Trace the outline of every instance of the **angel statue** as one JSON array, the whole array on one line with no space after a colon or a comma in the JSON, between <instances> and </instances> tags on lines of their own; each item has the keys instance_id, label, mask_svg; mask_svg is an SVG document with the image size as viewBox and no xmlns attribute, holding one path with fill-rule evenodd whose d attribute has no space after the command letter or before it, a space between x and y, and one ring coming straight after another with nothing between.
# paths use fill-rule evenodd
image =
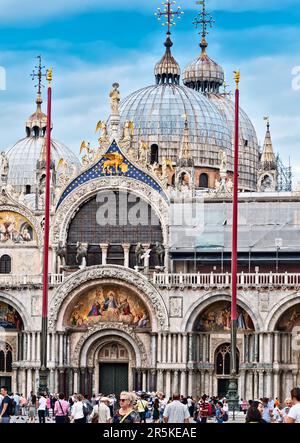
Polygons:
<instances>
[{"instance_id":1,"label":"angel statue","mask_svg":"<svg viewBox=\"0 0 300 443\"><path fill-rule=\"evenodd\" d=\"M225 151L224 150L220 150L219 153L220 167L219 167L221 172L227 172L227 155Z\"/></svg>"},{"instance_id":2,"label":"angel statue","mask_svg":"<svg viewBox=\"0 0 300 443\"><path fill-rule=\"evenodd\" d=\"M141 140L139 145L140 159L142 163L142 165L146 165L148 160L148 153L149 147L147 143L142 140Z\"/></svg>"},{"instance_id":3,"label":"angel statue","mask_svg":"<svg viewBox=\"0 0 300 443\"><path fill-rule=\"evenodd\" d=\"M96 133L102 131L99 140L98 138L99 144L101 147L101 144L108 141L108 135L107 126L105 122L103 121L99 121L97 124L96 129Z\"/></svg>"},{"instance_id":4,"label":"angel statue","mask_svg":"<svg viewBox=\"0 0 300 443\"><path fill-rule=\"evenodd\" d=\"M120 97L120 93L118 89L120 85L117 83L112 84L113 88L110 93L109 96L111 100L111 111L113 115L119 115L119 109Z\"/></svg>"},{"instance_id":5,"label":"angel statue","mask_svg":"<svg viewBox=\"0 0 300 443\"><path fill-rule=\"evenodd\" d=\"M94 150L90 148L90 143L88 142L83 141L80 148L80 153L81 155L84 151L86 153L82 158L82 165L85 167L92 162L93 162L94 158Z\"/></svg>"}]
</instances>

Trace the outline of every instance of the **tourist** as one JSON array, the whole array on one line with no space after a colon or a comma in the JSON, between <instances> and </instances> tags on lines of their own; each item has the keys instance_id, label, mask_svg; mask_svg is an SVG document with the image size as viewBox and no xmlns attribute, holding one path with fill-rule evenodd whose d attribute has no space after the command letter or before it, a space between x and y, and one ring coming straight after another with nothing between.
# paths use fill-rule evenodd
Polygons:
<instances>
[{"instance_id":1,"label":"tourist","mask_svg":"<svg viewBox=\"0 0 300 443\"><path fill-rule=\"evenodd\" d=\"M267 423L263 418L264 406L261 401L251 401L251 404L247 412L246 419L246 423Z\"/></svg>"},{"instance_id":2,"label":"tourist","mask_svg":"<svg viewBox=\"0 0 300 443\"><path fill-rule=\"evenodd\" d=\"M84 417L83 405L83 401L84 397L80 394L78 394L74 396L74 403L71 410L71 418L74 423L87 423L85 415Z\"/></svg>"},{"instance_id":3,"label":"tourist","mask_svg":"<svg viewBox=\"0 0 300 443\"><path fill-rule=\"evenodd\" d=\"M6 386L2 386L1 389L2 400L0 408L0 423L8 423L10 422L11 404L11 400L9 396L8 395L8 390Z\"/></svg>"},{"instance_id":4,"label":"tourist","mask_svg":"<svg viewBox=\"0 0 300 443\"><path fill-rule=\"evenodd\" d=\"M140 423L144 422L145 424L146 422L146 414L148 411L148 403L145 398L145 394L142 394L140 399L137 402L137 410L139 414L140 418Z\"/></svg>"},{"instance_id":5,"label":"tourist","mask_svg":"<svg viewBox=\"0 0 300 443\"><path fill-rule=\"evenodd\" d=\"M25 409L28 403L26 399L21 392L20 398L20 402L19 402L21 410L22 417L23 416L25 415Z\"/></svg>"},{"instance_id":6,"label":"tourist","mask_svg":"<svg viewBox=\"0 0 300 443\"><path fill-rule=\"evenodd\" d=\"M93 408L92 404L88 398L88 395L86 394L84 395L83 404L83 412L87 422L89 422L90 416L93 410Z\"/></svg>"},{"instance_id":7,"label":"tourist","mask_svg":"<svg viewBox=\"0 0 300 443\"><path fill-rule=\"evenodd\" d=\"M18 416L20 415L20 396L17 392L14 396L15 406L15 415Z\"/></svg>"},{"instance_id":8,"label":"tourist","mask_svg":"<svg viewBox=\"0 0 300 443\"><path fill-rule=\"evenodd\" d=\"M155 398L152 409L152 422L155 423L159 423L160 421L160 402L158 398Z\"/></svg>"},{"instance_id":9,"label":"tourist","mask_svg":"<svg viewBox=\"0 0 300 443\"><path fill-rule=\"evenodd\" d=\"M248 404L246 399L245 398L242 402L241 406L241 410L242 410L245 415L246 413L248 408Z\"/></svg>"},{"instance_id":10,"label":"tourist","mask_svg":"<svg viewBox=\"0 0 300 443\"><path fill-rule=\"evenodd\" d=\"M207 395L204 394L200 400L199 403L199 408L198 413L197 422L202 423L207 423L207 421L209 414L209 403L207 400Z\"/></svg>"},{"instance_id":11,"label":"tourist","mask_svg":"<svg viewBox=\"0 0 300 443\"><path fill-rule=\"evenodd\" d=\"M28 416L29 418L28 422L31 423L35 423L36 414L37 410L36 405L37 407L37 397L32 392L32 394L30 397L28 412Z\"/></svg>"},{"instance_id":12,"label":"tourist","mask_svg":"<svg viewBox=\"0 0 300 443\"><path fill-rule=\"evenodd\" d=\"M180 401L180 395L176 393L177 394L173 394L173 401L167 404L164 411L163 416L165 424L166 423L189 423L190 421L190 413L188 409L187 405L182 404Z\"/></svg>"},{"instance_id":13,"label":"tourist","mask_svg":"<svg viewBox=\"0 0 300 443\"><path fill-rule=\"evenodd\" d=\"M113 423L135 423L139 422L139 418L137 414L134 409L134 403L136 400L136 396L134 393L130 393L126 391L122 391L120 395L120 409L114 414L113 419Z\"/></svg>"},{"instance_id":14,"label":"tourist","mask_svg":"<svg viewBox=\"0 0 300 443\"><path fill-rule=\"evenodd\" d=\"M51 408L51 400L49 395L47 395L46 398L46 408L45 413L46 417L49 417L49 412Z\"/></svg>"},{"instance_id":15,"label":"tourist","mask_svg":"<svg viewBox=\"0 0 300 443\"><path fill-rule=\"evenodd\" d=\"M268 423L272 423L273 419L273 408L269 406L271 406L268 398L265 397L260 399L261 403L262 402L264 408L263 415L263 419Z\"/></svg>"},{"instance_id":16,"label":"tourist","mask_svg":"<svg viewBox=\"0 0 300 443\"><path fill-rule=\"evenodd\" d=\"M47 402L46 398L44 394L42 394L39 399L38 404L39 402L38 411L39 423L45 423L46 409L46 402Z\"/></svg>"},{"instance_id":17,"label":"tourist","mask_svg":"<svg viewBox=\"0 0 300 443\"><path fill-rule=\"evenodd\" d=\"M93 410L90 416L92 424L93 423L110 423L111 421L111 411L109 407L110 401L111 400L107 397L100 397L102 398L98 400L98 404L94 404Z\"/></svg>"},{"instance_id":18,"label":"tourist","mask_svg":"<svg viewBox=\"0 0 300 443\"><path fill-rule=\"evenodd\" d=\"M65 399L65 394L63 393L59 393L58 399L55 403L54 410L55 422L58 423L69 423L69 416L70 408L69 404Z\"/></svg>"},{"instance_id":19,"label":"tourist","mask_svg":"<svg viewBox=\"0 0 300 443\"><path fill-rule=\"evenodd\" d=\"M286 418L290 410L293 405L292 399L290 398L286 398L284 404L285 405L282 410L281 412L283 417L283 421L284 423L286 422Z\"/></svg>"},{"instance_id":20,"label":"tourist","mask_svg":"<svg viewBox=\"0 0 300 443\"><path fill-rule=\"evenodd\" d=\"M221 401L217 401L216 408L215 417L216 423L223 423L224 421L224 417L225 413L223 409L223 403Z\"/></svg>"},{"instance_id":21,"label":"tourist","mask_svg":"<svg viewBox=\"0 0 300 443\"><path fill-rule=\"evenodd\" d=\"M300 423L300 388L296 387L291 390L291 397L293 405L290 409L286 417L285 422L286 423Z\"/></svg>"}]
</instances>

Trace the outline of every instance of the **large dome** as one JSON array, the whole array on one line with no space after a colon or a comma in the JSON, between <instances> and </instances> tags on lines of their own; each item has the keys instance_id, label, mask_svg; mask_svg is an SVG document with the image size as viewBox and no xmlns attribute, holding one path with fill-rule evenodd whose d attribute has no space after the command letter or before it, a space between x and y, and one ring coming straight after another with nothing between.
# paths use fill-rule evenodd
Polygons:
<instances>
[{"instance_id":1,"label":"large dome","mask_svg":"<svg viewBox=\"0 0 300 443\"><path fill-rule=\"evenodd\" d=\"M160 83L160 84L147 87L133 93L123 100L120 107L121 123L123 124L128 120L133 121L135 125L135 143L143 140L149 144L157 144L159 148L159 162L165 157L171 158L175 162L179 157L185 126L185 116L187 117L189 130L189 143L190 153L194 160L196 166L219 167L219 153L221 149L226 151L228 158L228 168L232 169L232 154L231 135L226 121L217 108L206 96L184 86L172 83Z\"/></svg>"},{"instance_id":2,"label":"large dome","mask_svg":"<svg viewBox=\"0 0 300 443\"><path fill-rule=\"evenodd\" d=\"M251 190L255 191L257 188L257 175L259 160L259 149L256 131L251 121L245 112L240 107L239 112L239 188L246 190ZM231 133L232 143L234 139L235 103L226 96L219 94L209 94L208 97L217 107L226 120Z\"/></svg>"},{"instance_id":3,"label":"large dome","mask_svg":"<svg viewBox=\"0 0 300 443\"><path fill-rule=\"evenodd\" d=\"M45 142L45 138L41 136L37 137L30 136L20 140L6 151L9 163L8 183L16 187L20 191L24 189L25 190L26 185L33 187L36 182L36 169L37 161L40 157L43 146ZM79 161L76 156L71 150L64 145L52 139L51 151L52 159L57 167L60 158L64 158L68 164L74 163L74 164L79 165Z\"/></svg>"}]
</instances>

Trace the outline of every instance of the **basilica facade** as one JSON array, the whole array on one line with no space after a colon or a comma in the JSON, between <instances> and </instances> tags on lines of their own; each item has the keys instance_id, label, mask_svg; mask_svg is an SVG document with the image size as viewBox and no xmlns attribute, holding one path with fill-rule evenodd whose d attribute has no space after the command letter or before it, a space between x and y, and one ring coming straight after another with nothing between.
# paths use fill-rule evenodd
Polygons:
<instances>
[{"instance_id":1,"label":"basilica facade","mask_svg":"<svg viewBox=\"0 0 300 443\"><path fill-rule=\"evenodd\" d=\"M93 147L87 140L80 145L81 159L64 145L52 139L49 298L47 353L50 392L119 393L123 389L148 391L161 390L168 396L177 391L184 395L223 395L227 392L230 370L230 292L234 105L226 91L221 91L224 81L223 69L207 55L207 43L204 35L201 42L201 53L184 71L181 85L181 70L171 51L172 41L168 32L163 58L155 65L155 82L121 100L119 84L115 83L110 93L111 114L107 120L98 122L99 142ZM246 399L264 396L285 397L293 386L300 384L300 353L297 338L300 322L299 224L300 191L280 192L278 163L273 148L269 121L266 130L264 146L259 146L254 126L244 111L240 110L238 293L238 316L237 359L239 396ZM35 113L26 120L26 136L1 154L0 236L0 381L12 390L26 395L38 389L40 361L42 297L46 116L42 110L42 97L38 92ZM181 219L195 210L198 216L190 223Z\"/></svg>"}]
</instances>

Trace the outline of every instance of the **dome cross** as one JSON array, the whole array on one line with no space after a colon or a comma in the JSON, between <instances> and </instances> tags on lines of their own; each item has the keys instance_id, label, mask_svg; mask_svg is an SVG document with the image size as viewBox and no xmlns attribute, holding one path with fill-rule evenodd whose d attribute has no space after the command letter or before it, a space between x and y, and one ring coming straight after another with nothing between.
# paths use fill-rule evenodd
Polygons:
<instances>
[{"instance_id":1,"label":"dome cross","mask_svg":"<svg viewBox=\"0 0 300 443\"><path fill-rule=\"evenodd\" d=\"M178 21L184 13L181 9L180 5L175 12L172 7L176 5L176 1L173 1L167 0L161 4L164 6L164 9L158 8L156 13L155 14L160 21L163 16L167 20L161 24L163 25L161 26L167 26L168 28L167 34L169 35L170 33L171 27L175 25L176 23L175 21L177 17Z\"/></svg>"},{"instance_id":2,"label":"dome cross","mask_svg":"<svg viewBox=\"0 0 300 443\"><path fill-rule=\"evenodd\" d=\"M211 15L207 12L206 8L206 4L205 0L201 0L196 2L197 5L202 5L202 10L194 20L193 23L197 29L198 25L202 25L202 31L198 33L201 34L203 39L210 33L207 29L208 27L212 28L215 21Z\"/></svg>"},{"instance_id":3,"label":"dome cross","mask_svg":"<svg viewBox=\"0 0 300 443\"><path fill-rule=\"evenodd\" d=\"M43 72L43 69L45 69L45 66L42 66L42 58L40 55L36 57L38 60L39 61L38 66L35 66L35 69L37 69L37 73L34 69L31 75L33 81L36 78L38 78L38 82L35 86L35 88L38 88L38 95L41 95L41 90L44 86L42 83L42 78L45 77L46 77L46 73Z\"/></svg>"}]
</instances>

